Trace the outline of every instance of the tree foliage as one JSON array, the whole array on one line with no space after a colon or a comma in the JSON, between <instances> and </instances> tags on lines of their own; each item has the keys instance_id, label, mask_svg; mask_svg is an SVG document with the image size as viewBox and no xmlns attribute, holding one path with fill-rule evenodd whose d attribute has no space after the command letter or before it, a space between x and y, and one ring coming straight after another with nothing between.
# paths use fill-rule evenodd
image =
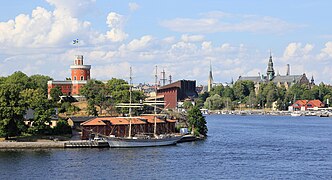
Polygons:
<instances>
[{"instance_id":1,"label":"tree foliage","mask_svg":"<svg viewBox=\"0 0 332 180\"><path fill-rule=\"evenodd\" d=\"M194 128L194 133L197 135L201 134L202 135L206 136L208 131L206 124L207 123L204 116L202 114L200 110L197 106L193 106L188 112L187 116L189 125L190 125L190 128L192 130L191 128Z\"/></svg>"},{"instance_id":2,"label":"tree foliage","mask_svg":"<svg viewBox=\"0 0 332 180\"><path fill-rule=\"evenodd\" d=\"M88 107L90 115L95 115L95 111L94 106L96 106L100 108L99 114L108 107L115 105L119 103L129 103L130 99L129 90L130 86L125 80L113 78L105 83L95 80L91 80L81 89L80 93L86 97L88 101ZM143 93L138 91L132 91L132 102L137 103L141 101L144 97ZM124 111L121 109L117 109L120 113L128 112L128 109Z\"/></svg>"},{"instance_id":3,"label":"tree foliage","mask_svg":"<svg viewBox=\"0 0 332 180\"><path fill-rule=\"evenodd\" d=\"M55 87L50 90L50 94L51 98L54 102L58 102L60 100L60 96L64 95L63 94L60 87L58 86Z\"/></svg>"},{"instance_id":4,"label":"tree foliage","mask_svg":"<svg viewBox=\"0 0 332 180\"><path fill-rule=\"evenodd\" d=\"M7 138L11 136L15 136L26 130L23 120L27 109L31 108L35 110L33 122L37 131L48 128L44 126L43 122L48 122L50 117L53 112L52 105L48 102L47 95L47 81L51 79L48 76L36 75L29 77L25 74L19 71L7 77L1 77L0 80L0 136Z\"/></svg>"}]
</instances>

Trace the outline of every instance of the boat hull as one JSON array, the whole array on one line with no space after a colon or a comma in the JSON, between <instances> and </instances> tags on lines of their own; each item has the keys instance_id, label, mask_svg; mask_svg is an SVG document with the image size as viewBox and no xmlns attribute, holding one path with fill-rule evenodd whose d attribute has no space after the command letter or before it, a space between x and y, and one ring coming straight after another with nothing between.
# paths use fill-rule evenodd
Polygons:
<instances>
[{"instance_id":1,"label":"boat hull","mask_svg":"<svg viewBox=\"0 0 332 180\"><path fill-rule=\"evenodd\" d=\"M181 136L177 137L174 137L158 139L153 138L151 139L137 139L119 138L111 138L113 137L107 138L107 142L108 142L110 147L113 148L123 148L142 147L149 147L160 146L175 145L182 137Z\"/></svg>"}]
</instances>

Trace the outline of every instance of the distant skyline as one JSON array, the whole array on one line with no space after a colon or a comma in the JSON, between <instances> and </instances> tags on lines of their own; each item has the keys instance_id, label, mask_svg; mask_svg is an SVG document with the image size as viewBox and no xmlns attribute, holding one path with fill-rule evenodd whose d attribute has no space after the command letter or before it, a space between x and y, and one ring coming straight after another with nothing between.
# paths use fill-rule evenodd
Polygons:
<instances>
[{"instance_id":1,"label":"distant skyline","mask_svg":"<svg viewBox=\"0 0 332 180\"><path fill-rule=\"evenodd\" d=\"M211 60L214 82L224 83L237 80L239 76L255 76L266 73L270 50L272 51L275 73L286 74L286 65L290 64L292 74L299 74L306 73L309 80L313 74L316 84L323 82L332 85L332 74L330 70L332 63L332 29L330 8L332 7L332 1L324 0L263 1L254 0L250 1L240 0L229 1L223 0L191 1L187 0L179 1L149 1L145 0L135 1L91 0L13 0L1 2L0 11L0 76L7 76L16 71L22 71L28 75L39 74L47 75L56 80L63 80L71 75L69 67L73 62L75 55L80 54L84 56L84 63L92 65L91 72L91 77L99 80L107 80L113 77L129 80L129 67L133 67L133 83L154 83L154 67L158 65L159 79L164 68L167 77L172 74L172 81L183 79L197 80L197 85L207 85ZM79 48L72 43L73 39L79 39Z\"/></svg>"}]
</instances>

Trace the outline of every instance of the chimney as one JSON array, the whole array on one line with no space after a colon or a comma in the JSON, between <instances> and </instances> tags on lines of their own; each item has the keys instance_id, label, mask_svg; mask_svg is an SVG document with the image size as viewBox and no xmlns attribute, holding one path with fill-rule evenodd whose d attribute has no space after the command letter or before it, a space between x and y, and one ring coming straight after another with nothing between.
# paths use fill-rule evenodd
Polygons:
<instances>
[{"instance_id":1,"label":"chimney","mask_svg":"<svg viewBox=\"0 0 332 180\"><path fill-rule=\"evenodd\" d=\"M286 76L289 76L290 74L290 66L291 65L287 64L287 69Z\"/></svg>"}]
</instances>

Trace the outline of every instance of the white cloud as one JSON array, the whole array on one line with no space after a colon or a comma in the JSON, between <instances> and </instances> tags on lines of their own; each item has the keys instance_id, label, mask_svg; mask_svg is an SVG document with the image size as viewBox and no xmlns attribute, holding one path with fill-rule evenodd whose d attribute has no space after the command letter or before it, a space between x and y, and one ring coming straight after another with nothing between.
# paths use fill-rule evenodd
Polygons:
<instances>
[{"instance_id":1,"label":"white cloud","mask_svg":"<svg viewBox=\"0 0 332 180\"><path fill-rule=\"evenodd\" d=\"M45 0L50 4L56 7L55 13L59 15L75 17L82 15L80 14L84 14L87 12L91 11L92 8L90 7L97 1L95 0ZM89 11L86 10L89 9ZM83 12L85 13L82 13Z\"/></svg>"},{"instance_id":2,"label":"white cloud","mask_svg":"<svg viewBox=\"0 0 332 180\"><path fill-rule=\"evenodd\" d=\"M129 9L132 11L135 11L139 9L139 5L137 3L131 2L127 5L129 5Z\"/></svg>"},{"instance_id":3,"label":"white cloud","mask_svg":"<svg viewBox=\"0 0 332 180\"><path fill-rule=\"evenodd\" d=\"M326 43L324 48L322 49L320 54L318 56L319 60L320 59L332 58L332 42L330 41Z\"/></svg>"},{"instance_id":4,"label":"white cloud","mask_svg":"<svg viewBox=\"0 0 332 180\"><path fill-rule=\"evenodd\" d=\"M202 35L190 35L192 36L185 34L181 36L181 40L185 42L199 42L204 40L204 36Z\"/></svg>"},{"instance_id":5,"label":"white cloud","mask_svg":"<svg viewBox=\"0 0 332 180\"><path fill-rule=\"evenodd\" d=\"M284 52L283 58L287 60L294 58L303 57L307 55L313 50L314 46L315 45L309 44L307 44L303 47L301 43L290 43L286 48Z\"/></svg>"},{"instance_id":6,"label":"white cloud","mask_svg":"<svg viewBox=\"0 0 332 180\"><path fill-rule=\"evenodd\" d=\"M144 36L139 39L135 39L133 40L127 45L127 49L131 51L137 51L145 49L150 45L153 39L153 37L148 35Z\"/></svg>"},{"instance_id":7,"label":"white cloud","mask_svg":"<svg viewBox=\"0 0 332 180\"><path fill-rule=\"evenodd\" d=\"M161 25L173 31L180 32L208 33L223 32L249 32L272 33L282 33L304 26L292 24L280 19L274 17L243 14L234 14L226 13L219 11L213 11L200 15L204 16L196 19L184 18L177 18L169 20L165 20L161 22Z\"/></svg>"},{"instance_id":8,"label":"white cloud","mask_svg":"<svg viewBox=\"0 0 332 180\"><path fill-rule=\"evenodd\" d=\"M125 18L121 15L114 12L110 12L107 17L107 21L106 22L111 29L106 33L106 38L109 39L114 42L118 42L122 41L127 38L128 35L123 31L124 21L125 23Z\"/></svg>"}]
</instances>

